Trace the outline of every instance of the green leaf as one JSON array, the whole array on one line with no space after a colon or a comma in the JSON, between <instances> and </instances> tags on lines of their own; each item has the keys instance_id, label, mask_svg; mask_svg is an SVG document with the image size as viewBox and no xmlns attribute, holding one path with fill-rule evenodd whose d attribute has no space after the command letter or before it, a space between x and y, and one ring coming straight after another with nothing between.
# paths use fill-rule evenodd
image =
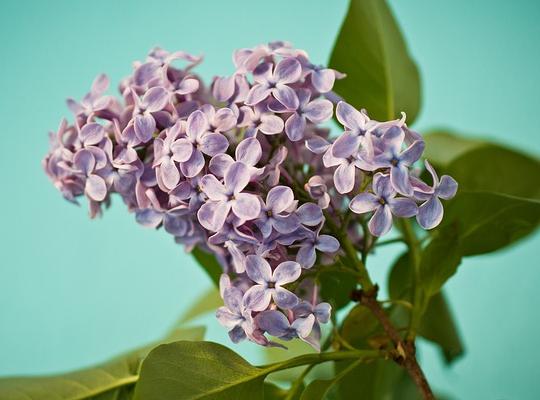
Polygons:
<instances>
[{"instance_id":1,"label":"green leaf","mask_svg":"<svg viewBox=\"0 0 540 400\"><path fill-rule=\"evenodd\" d=\"M255 367L231 350L221 345L210 342L180 342L160 346L153 350L145 360L142 366L140 380L136 387L135 399L142 400L155 400L213 399L217 400L258 399L263 399L263 382L269 370Z\"/></svg>"},{"instance_id":2,"label":"green leaf","mask_svg":"<svg viewBox=\"0 0 540 400\"><path fill-rule=\"evenodd\" d=\"M357 278L353 275L349 273L336 271L326 271L322 270L318 275L318 280L320 287L321 297L331 304L334 310L338 310L344 307L350 303L350 295L357 285Z\"/></svg>"},{"instance_id":3,"label":"green leaf","mask_svg":"<svg viewBox=\"0 0 540 400\"><path fill-rule=\"evenodd\" d=\"M221 266L216 259L214 255L206 251L199 248L200 247L195 247L191 252L191 253L199 264L200 264L211 279L215 286L218 287L219 285L219 279L223 271Z\"/></svg>"},{"instance_id":4,"label":"green leaf","mask_svg":"<svg viewBox=\"0 0 540 400\"><path fill-rule=\"evenodd\" d=\"M318 379L312 381L301 394L300 400L322 400L324 399L329 400L337 397L331 392L336 390L335 381L333 380L322 380Z\"/></svg>"},{"instance_id":5,"label":"green leaf","mask_svg":"<svg viewBox=\"0 0 540 400\"><path fill-rule=\"evenodd\" d=\"M451 363L464 354L464 349L450 309L448 305L443 292L441 291L432 297L424 314L417 332L424 338L438 345L447 363Z\"/></svg>"},{"instance_id":6,"label":"green leaf","mask_svg":"<svg viewBox=\"0 0 540 400\"><path fill-rule=\"evenodd\" d=\"M391 361L387 360L378 360L369 364L360 364L353 369L339 384L339 392L342 399L371 399L400 400L418 400L421 398L414 384L403 369ZM336 371L338 372L346 368L348 363L340 363L336 365Z\"/></svg>"},{"instance_id":7,"label":"green leaf","mask_svg":"<svg viewBox=\"0 0 540 400\"><path fill-rule=\"evenodd\" d=\"M540 198L540 161L528 155L500 145L483 141L467 139L453 134L437 132L426 136L426 158L438 167L441 173L449 174L457 180L461 191L474 191L493 192L526 198Z\"/></svg>"},{"instance_id":8,"label":"green leaf","mask_svg":"<svg viewBox=\"0 0 540 400\"><path fill-rule=\"evenodd\" d=\"M343 322L340 332L341 336L351 345L358 348L365 348L369 347L368 339L372 336L381 333L382 331L378 321L369 310L368 308L360 304L353 307Z\"/></svg>"},{"instance_id":9,"label":"green leaf","mask_svg":"<svg viewBox=\"0 0 540 400\"><path fill-rule=\"evenodd\" d=\"M423 137L426 143L424 154L423 156L436 166L444 169L448 167L452 161L469 151L478 147L486 144L486 142L482 140L466 138L451 131L443 130L436 130L423 135Z\"/></svg>"},{"instance_id":10,"label":"green leaf","mask_svg":"<svg viewBox=\"0 0 540 400\"><path fill-rule=\"evenodd\" d=\"M306 354L312 354L317 352L310 345L300 340L284 341L275 338L275 340L273 340L286 346L287 350L277 347L264 347L262 350L265 364L269 364L282 362L290 358ZM301 366L299 367L293 368L282 371L278 371L272 374L269 379L276 382L289 382L293 381L299 377L305 368L306 367Z\"/></svg>"},{"instance_id":11,"label":"green leaf","mask_svg":"<svg viewBox=\"0 0 540 400\"><path fill-rule=\"evenodd\" d=\"M187 340L199 340L203 338L205 330L204 326L184 329L178 329L163 341L151 344L118 357L101 365L61 375L38 377L24 377L4 378L0 379L0 399L13 400L82 400L86 399L113 400L131 399L133 394L133 388L139 377L138 375L141 362L152 349L160 343L165 343L182 339Z\"/></svg>"},{"instance_id":12,"label":"green leaf","mask_svg":"<svg viewBox=\"0 0 540 400\"><path fill-rule=\"evenodd\" d=\"M197 299L195 303L183 314L178 322L178 325L181 325L192 320L193 319L209 312L214 311L219 307L223 305L223 300L222 300L218 290L213 287Z\"/></svg>"},{"instance_id":13,"label":"green leaf","mask_svg":"<svg viewBox=\"0 0 540 400\"><path fill-rule=\"evenodd\" d=\"M271 383L265 382L263 386L264 394L264 400L283 400L287 397L288 391L277 386Z\"/></svg>"},{"instance_id":14,"label":"green leaf","mask_svg":"<svg viewBox=\"0 0 540 400\"><path fill-rule=\"evenodd\" d=\"M329 64L331 68L347 74L346 78L335 82L334 91L358 109L366 108L371 118L382 120L395 119L402 110L407 113L409 125L411 124L419 113L421 90L418 70L407 49L406 45L396 21L385 0L352 0L334 47Z\"/></svg>"},{"instance_id":15,"label":"green leaf","mask_svg":"<svg viewBox=\"0 0 540 400\"><path fill-rule=\"evenodd\" d=\"M420 322L418 329L419 335L434 343L439 347L446 362L450 363L463 354L464 350L456 324L450 309L445 298L443 290L429 298L429 302ZM411 301L412 285L412 267L409 263L409 257L407 251L397 259L392 268L389 277L389 290L390 298L394 300L402 300ZM409 312L403 307L402 312Z\"/></svg>"},{"instance_id":16,"label":"green leaf","mask_svg":"<svg viewBox=\"0 0 540 400\"><path fill-rule=\"evenodd\" d=\"M457 238L460 253L467 256L492 252L506 247L528 235L536 229L540 221L540 201L493 193L473 192L460 192L447 206L442 224L433 232L436 236L434 240L440 242L450 238ZM449 255L453 257L458 248L447 248L449 253L442 253L443 258ZM443 250L445 246L438 244Z\"/></svg>"},{"instance_id":17,"label":"green leaf","mask_svg":"<svg viewBox=\"0 0 540 400\"><path fill-rule=\"evenodd\" d=\"M448 279L456 272L458 267L461 262L461 254L458 240L454 232L450 231L447 234L441 235L432 240L422 252L419 270L419 283L428 298L437 293Z\"/></svg>"}]
</instances>

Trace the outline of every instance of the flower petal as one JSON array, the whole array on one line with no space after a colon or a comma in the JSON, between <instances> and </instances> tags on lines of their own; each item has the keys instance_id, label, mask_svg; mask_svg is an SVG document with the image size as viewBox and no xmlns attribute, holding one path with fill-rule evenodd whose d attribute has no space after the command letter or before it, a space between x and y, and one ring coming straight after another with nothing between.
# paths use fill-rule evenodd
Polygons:
<instances>
[{"instance_id":1,"label":"flower petal","mask_svg":"<svg viewBox=\"0 0 540 400\"><path fill-rule=\"evenodd\" d=\"M409 179L409 173L408 169L405 165L399 164L399 165L391 167L390 172L390 180L393 188L399 193L405 196L413 196L413 189Z\"/></svg>"},{"instance_id":2,"label":"flower petal","mask_svg":"<svg viewBox=\"0 0 540 400\"><path fill-rule=\"evenodd\" d=\"M335 80L335 74L333 70L329 69L319 69L321 70L316 70L311 73L311 81L316 90L321 93L326 93L332 90Z\"/></svg>"},{"instance_id":3,"label":"flower petal","mask_svg":"<svg viewBox=\"0 0 540 400\"><path fill-rule=\"evenodd\" d=\"M388 203L392 213L398 217L404 218L408 218L414 216L418 213L418 208L416 203L414 200L407 198L394 198L390 200L389 199Z\"/></svg>"},{"instance_id":4,"label":"flower petal","mask_svg":"<svg viewBox=\"0 0 540 400\"><path fill-rule=\"evenodd\" d=\"M454 197L457 191L458 183L451 177L447 175L443 175L441 178L440 183L436 191L438 197L448 200Z\"/></svg>"},{"instance_id":5,"label":"flower petal","mask_svg":"<svg viewBox=\"0 0 540 400\"><path fill-rule=\"evenodd\" d=\"M333 157L342 158L347 158L356 153L357 153L361 142L361 138L360 137L349 132L345 132L345 133L338 137L333 144L331 149Z\"/></svg>"},{"instance_id":6,"label":"flower petal","mask_svg":"<svg viewBox=\"0 0 540 400\"><path fill-rule=\"evenodd\" d=\"M306 119L302 116L297 113L294 113L289 117L285 123L285 131L289 139L294 142L300 140L304 137L304 133L306 126Z\"/></svg>"},{"instance_id":7,"label":"flower petal","mask_svg":"<svg viewBox=\"0 0 540 400\"><path fill-rule=\"evenodd\" d=\"M88 197L92 200L97 201L103 201L107 194L107 187L104 179L99 176L94 174L90 174L87 178L85 188L85 192Z\"/></svg>"},{"instance_id":8,"label":"flower petal","mask_svg":"<svg viewBox=\"0 0 540 400\"><path fill-rule=\"evenodd\" d=\"M355 181L355 166L346 162L338 166L334 173L334 184L337 191L341 194L349 193L353 189Z\"/></svg>"},{"instance_id":9,"label":"flower petal","mask_svg":"<svg viewBox=\"0 0 540 400\"><path fill-rule=\"evenodd\" d=\"M237 161L230 165L225 174L224 180L226 189L229 194L236 194L242 191L248 184L250 179L250 175L248 166L242 162Z\"/></svg>"},{"instance_id":10,"label":"flower petal","mask_svg":"<svg viewBox=\"0 0 540 400\"><path fill-rule=\"evenodd\" d=\"M243 300L244 306L248 309L254 311L262 311L266 309L270 303L272 294L272 290L267 289L261 285L253 285L245 294Z\"/></svg>"},{"instance_id":11,"label":"flower petal","mask_svg":"<svg viewBox=\"0 0 540 400\"><path fill-rule=\"evenodd\" d=\"M300 277L301 271L301 266L296 262L290 261L286 261L279 264L276 268L273 273L273 280L276 285L282 285L296 281Z\"/></svg>"},{"instance_id":12,"label":"flower petal","mask_svg":"<svg viewBox=\"0 0 540 400\"><path fill-rule=\"evenodd\" d=\"M287 334L290 327L289 323L286 317L282 312L274 310L269 310L263 312L257 316L256 321L259 328L267 333L272 336L278 337L283 336Z\"/></svg>"},{"instance_id":13,"label":"flower petal","mask_svg":"<svg viewBox=\"0 0 540 400\"><path fill-rule=\"evenodd\" d=\"M142 102L144 107L146 111L150 112L154 112L162 110L167 104L170 98L170 94L165 88L161 87L153 87L147 91L143 97Z\"/></svg>"},{"instance_id":14,"label":"flower petal","mask_svg":"<svg viewBox=\"0 0 540 400\"><path fill-rule=\"evenodd\" d=\"M373 211L381 205L378 200L378 197L370 193L365 192L357 195L350 201L349 207L353 212L357 214L361 214Z\"/></svg>"},{"instance_id":15,"label":"flower petal","mask_svg":"<svg viewBox=\"0 0 540 400\"><path fill-rule=\"evenodd\" d=\"M296 257L296 261L304 268L311 268L315 263L316 259L316 255L315 246L310 244L306 244L301 247L298 251Z\"/></svg>"},{"instance_id":16,"label":"flower petal","mask_svg":"<svg viewBox=\"0 0 540 400\"><path fill-rule=\"evenodd\" d=\"M272 281L272 270L269 263L263 258L259 256L255 255L247 255L246 258L246 272L249 278L255 282L262 285Z\"/></svg>"},{"instance_id":17,"label":"flower petal","mask_svg":"<svg viewBox=\"0 0 540 400\"><path fill-rule=\"evenodd\" d=\"M408 166L414 164L421 156L425 148L425 142L422 140L416 140L407 148L401 153L399 157L401 162Z\"/></svg>"},{"instance_id":18,"label":"flower petal","mask_svg":"<svg viewBox=\"0 0 540 400\"><path fill-rule=\"evenodd\" d=\"M418 209L417 220L420 225L425 229L431 229L437 226L442 220L444 212L443 207L441 202L437 196L432 196L429 200L422 204Z\"/></svg>"},{"instance_id":19,"label":"flower petal","mask_svg":"<svg viewBox=\"0 0 540 400\"><path fill-rule=\"evenodd\" d=\"M279 62L275 68L274 72L273 77L276 83L280 83L284 84L293 83L299 80L302 70L300 63L294 58L285 58Z\"/></svg>"},{"instance_id":20,"label":"flower petal","mask_svg":"<svg viewBox=\"0 0 540 400\"><path fill-rule=\"evenodd\" d=\"M243 294L241 290L233 286L231 286L224 289L223 294L223 299L226 306L229 310L240 314L242 306Z\"/></svg>"},{"instance_id":21,"label":"flower petal","mask_svg":"<svg viewBox=\"0 0 540 400\"><path fill-rule=\"evenodd\" d=\"M340 101L336 108L336 116L339 122L347 128L354 131L357 131L365 129L366 118L364 114L354 108L354 107L343 101Z\"/></svg>"},{"instance_id":22,"label":"flower petal","mask_svg":"<svg viewBox=\"0 0 540 400\"><path fill-rule=\"evenodd\" d=\"M215 232L219 231L222 227L228 215L230 208L229 202L217 201L210 201L205 203L204 203L198 211L197 216L200 223L204 228L210 231Z\"/></svg>"},{"instance_id":23,"label":"flower petal","mask_svg":"<svg viewBox=\"0 0 540 400\"><path fill-rule=\"evenodd\" d=\"M79 135L80 140L86 145L94 145L100 142L104 138L105 134L105 130L103 126L97 123L91 123L86 125L80 130Z\"/></svg>"},{"instance_id":24,"label":"flower petal","mask_svg":"<svg viewBox=\"0 0 540 400\"><path fill-rule=\"evenodd\" d=\"M305 318L299 318L294 321L291 326L296 332L299 338L305 339L310 334L314 326L315 318L312 314Z\"/></svg>"},{"instance_id":25,"label":"flower petal","mask_svg":"<svg viewBox=\"0 0 540 400\"><path fill-rule=\"evenodd\" d=\"M187 127L186 129L188 137L194 140L200 137L204 133L208 130L208 122L205 115L202 111L198 110L190 114L187 121Z\"/></svg>"},{"instance_id":26,"label":"flower petal","mask_svg":"<svg viewBox=\"0 0 540 400\"><path fill-rule=\"evenodd\" d=\"M279 117L274 115L268 114L263 114L261 117L261 122L258 128L261 132L267 135L277 134L283 131L284 125L283 120Z\"/></svg>"},{"instance_id":27,"label":"flower petal","mask_svg":"<svg viewBox=\"0 0 540 400\"><path fill-rule=\"evenodd\" d=\"M223 134L217 133L208 133L203 135L200 142L200 150L205 154L212 157L217 154L224 153L227 149L229 145L227 138Z\"/></svg>"},{"instance_id":28,"label":"flower petal","mask_svg":"<svg viewBox=\"0 0 540 400\"><path fill-rule=\"evenodd\" d=\"M226 190L223 184L213 175L207 174L201 178L200 182L200 186L203 192L207 195L210 200L215 201L225 201L229 199L226 194Z\"/></svg>"},{"instance_id":29,"label":"flower petal","mask_svg":"<svg viewBox=\"0 0 540 400\"><path fill-rule=\"evenodd\" d=\"M272 90L265 85L259 84L255 84L250 90L245 101L245 105L255 105L259 103L268 98Z\"/></svg>"},{"instance_id":30,"label":"flower petal","mask_svg":"<svg viewBox=\"0 0 540 400\"><path fill-rule=\"evenodd\" d=\"M299 105L299 101L298 97L296 93L293 89L286 85L278 84L272 91L273 96L282 104L290 110L296 110Z\"/></svg>"},{"instance_id":31,"label":"flower petal","mask_svg":"<svg viewBox=\"0 0 540 400\"><path fill-rule=\"evenodd\" d=\"M290 187L282 186L281 185L272 188L267 195L266 201L267 207L271 209L273 213L278 214L284 211L290 207L294 201L294 193Z\"/></svg>"},{"instance_id":32,"label":"flower petal","mask_svg":"<svg viewBox=\"0 0 540 400\"><path fill-rule=\"evenodd\" d=\"M290 309L297 305L299 301L297 296L288 290L280 287L275 289L273 293L273 298L276 305L282 309Z\"/></svg>"},{"instance_id":33,"label":"flower petal","mask_svg":"<svg viewBox=\"0 0 540 400\"><path fill-rule=\"evenodd\" d=\"M238 145L235 151L235 156L237 161L241 161L250 166L255 166L260 159L262 155L262 149L259 141L255 138L248 138L241 141Z\"/></svg>"},{"instance_id":34,"label":"flower petal","mask_svg":"<svg viewBox=\"0 0 540 400\"><path fill-rule=\"evenodd\" d=\"M215 175L220 178L224 177L227 170L234 162L233 158L229 155L225 153L221 154L218 154L211 159L209 165L209 170Z\"/></svg>"},{"instance_id":35,"label":"flower petal","mask_svg":"<svg viewBox=\"0 0 540 400\"><path fill-rule=\"evenodd\" d=\"M380 206L375 212L368 224L368 228L373 235L379 237L387 233L391 229L392 223L392 215L389 206Z\"/></svg>"},{"instance_id":36,"label":"flower petal","mask_svg":"<svg viewBox=\"0 0 540 400\"><path fill-rule=\"evenodd\" d=\"M232 203L232 207L234 214L238 217L243 220L252 220L258 217L260 213L261 208L259 199L256 195L248 193L238 193L235 197L235 199Z\"/></svg>"},{"instance_id":37,"label":"flower petal","mask_svg":"<svg viewBox=\"0 0 540 400\"><path fill-rule=\"evenodd\" d=\"M303 109L305 117L314 123L320 123L325 121L331 118L333 111L333 107L332 103L328 100L324 99L316 99L316 100L309 102Z\"/></svg>"},{"instance_id":38,"label":"flower petal","mask_svg":"<svg viewBox=\"0 0 540 400\"><path fill-rule=\"evenodd\" d=\"M316 249L322 252L328 253L332 253L337 251L340 247L339 241L335 238L332 236L323 234L319 236L316 245Z\"/></svg>"},{"instance_id":39,"label":"flower petal","mask_svg":"<svg viewBox=\"0 0 540 400\"><path fill-rule=\"evenodd\" d=\"M134 121L134 127L135 133L137 137L141 142L146 143L151 139L154 132L156 128L156 124L155 120L152 115L146 114L136 115Z\"/></svg>"},{"instance_id":40,"label":"flower petal","mask_svg":"<svg viewBox=\"0 0 540 400\"><path fill-rule=\"evenodd\" d=\"M192 178L198 175L202 170L205 164L205 160L203 155L198 149L194 149L191 155L190 159L185 162L180 163L180 168L183 175L188 178Z\"/></svg>"},{"instance_id":41,"label":"flower petal","mask_svg":"<svg viewBox=\"0 0 540 400\"><path fill-rule=\"evenodd\" d=\"M317 204L311 203L305 203L299 207L296 211L296 215L300 218L300 222L304 225L311 226L315 226L322 222L323 218L323 213L321 209Z\"/></svg>"},{"instance_id":42,"label":"flower petal","mask_svg":"<svg viewBox=\"0 0 540 400\"><path fill-rule=\"evenodd\" d=\"M180 174L177 167L174 162L174 161L167 157L161 164L159 168L160 168L160 172L162 181L166 188L170 190L175 188L178 184L180 180Z\"/></svg>"},{"instance_id":43,"label":"flower petal","mask_svg":"<svg viewBox=\"0 0 540 400\"><path fill-rule=\"evenodd\" d=\"M194 148L192 143L188 140L186 138L182 138L175 141L171 146L172 155L172 159L177 162L184 162L188 160L191 156L193 152Z\"/></svg>"}]
</instances>

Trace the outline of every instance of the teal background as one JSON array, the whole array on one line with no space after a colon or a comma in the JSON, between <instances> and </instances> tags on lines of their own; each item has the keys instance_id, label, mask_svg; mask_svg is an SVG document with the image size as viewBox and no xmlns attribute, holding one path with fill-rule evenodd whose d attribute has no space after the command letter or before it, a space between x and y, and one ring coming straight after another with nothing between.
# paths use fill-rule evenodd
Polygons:
<instances>
[{"instance_id":1,"label":"teal background","mask_svg":"<svg viewBox=\"0 0 540 400\"><path fill-rule=\"evenodd\" d=\"M69 114L64 102L65 96L82 97L98 73L107 72L115 84L131 71L131 61L143 58L153 45L205 54L206 60L197 70L206 78L232 72L232 50L282 38L308 51L317 64L326 62L347 5L347 1L163 1L37 1L3 0L0 5L0 110L2 133L0 220L0 375L53 373L89 365L161 336L180 314L210 283L191 258L164 233L147 230L137 225L118 200L101 220L89 221L85 206L78 208L64 201L45 176L39 164L48 147L47 131L56 129L61 116ZM391 5L403 29L411 51L421 69L423 81L423 110L415 128L421 130L446 125L462 132L489 137L533 154L540 154L538 126L540 51L540 3L536 1L392 1ZM434 386L459 399L535 399L540 391L538 295L540 238L538 234L501 253L467 259L447 287L468 354L449 368L444 368L433 346L423 343L420 348L423 363ZM370 267L379 282L390 260L401 250L398 244L375 258ZM225 334L213 319L208 317L210 339L227 343ZM244 344L238 349L253 361L260 360L252 344Z\"/></svg>"}]
</instances>

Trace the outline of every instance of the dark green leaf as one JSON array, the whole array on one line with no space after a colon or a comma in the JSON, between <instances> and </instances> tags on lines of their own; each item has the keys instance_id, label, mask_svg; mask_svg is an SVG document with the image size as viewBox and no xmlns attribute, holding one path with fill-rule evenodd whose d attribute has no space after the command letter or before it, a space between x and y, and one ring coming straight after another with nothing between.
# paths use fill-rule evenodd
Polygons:
<instances>
[{"instance_id":1,"label":"dark green leaf","mask_svg":"<svg viewBox=\"0 0 540 400\"><path fill-rule=\"evenodd\" d=\"M520 198L494 193L479 193L461 192L447 206L442 224L435 232L438 236L434 239L439 242L451 238L457 238L460 253L466 256L487 253L501 249L528 235L536 229L540 221L540 201ZM440 254L442 258L449 256L455 257L456 249L449 248L445 253ZM441 251L445 251L444 245L438 244L442 247Z\"/></svg>"},{"instance_id":2,"label":"dark green leaf","mask_svg":"<svg viewBox=\"0 0 540 400\"><path fill-rule=\"evenodd\" d=\"M439 346L446 361L450 363L463 354L464 350L461 340L450 309L448 305L443 292L442 291L432 296L424 314L422 317L418 332L421 336L430 341L435 343Z\"/></svg>"},{"instance_id":3,"label":"dark green leaf","mask_svg":"<svg viewBox=\"0 0 540 400\"><path fill-rule=\"evenodd\" d=\"M312 381L301 394L300 400L331 400L337 398L336 394L332 392L336 391L335 380L322 380L318 379Z\"/></svg>"},{"instance_id":4,"label":"dark green leaf","mask_svg":"<svg viewBox=\"0 0 540 400\"><path fill-rule=\"evenodd\" d=\"M258 399L263 399L263 382L269 371L265 369L254 367L233 351L219 344L208 342L179 342L160 346L153 350L144 361L141 369L140 380L136 388L135 399L142 400L154 400L213 399L217 400Z\"/></svg>"},{"instance_id":5,"label":"dark green leaf","mask_svg":"<svg viewBox=\"0 0 540 400\"><path fill-rule=\"evenodd\" d=\"M456 272L458 267L461 262L461 254L458 239L455 232L450 231L445 234L441 234L430 242L426 248L422 250L419 271L419 284L422 288L426 296L429 297L437 293L448 279Z\"/></svg>"},{"instance_id":6,"label":"dark green leaf","mask_svg":"<svg viewBox=\"0 0 540 400\"><path fill-rule=\"evenodd\" d=\"M385 0L352 0L334 47L330 61L330 67L347 74L347 78L337 81L333 89L348 102L359 109L365 108L372 118L380 120L395 119L402 110L407 113L409 124L413 122L419 112L421 90L418 70L408 51L400 30Z\"/></svg>"},{"instance_id":7,"label":"dark green leaf","mask_svg":"<svg viewBox=\"0 0 540 400\"><path fill-rule=\"evenodd\" d=\"M329 271L323 271L318 274L318 279L321 289L321 297L331 304L332 304L334 310L340 309L350 303L350 295L357 285L357 279L355 276L345 272Z\"/></svg>"},{"instance_id":8,"label":"dark green leaf","mask_svg":"<svg viewBox=\"0 0 540 400\"><path fill-rule=\"evenodd\" d=\"M191 253L197 261L203 268L217 288L219 284L219 279L223 271L221 266L216 259L215 256L208 252L199 248L200 247L195 247Z\"/></svg>"},{"instance_id":9,"label":"dark green leaf","mask_svg":"<svg viewBox=\"0 0 540 400\"><path fill-rule=\"evenodd\" d=\"M287 350L277 347L266 347L262 349L265 364L270 364L284 361L290 358L306 354L312 354L317 352L310 345L300 340L284 341L277 339L273 340L287 347ZM271 375L268 379L277 382L291 382L298 378L305 368L304 366L298 367L276 372Z\"/></svg>"},{"instance_id":10,"label":"dark green leaf","mask_svg":"<svg viewBox=\"0 0 540 400\"><path fill-rule=\"evenodd\" d=\"M283 400L286 398L288 391L277 386L271 383L265 382L263 386L264 394L264 400Z\"/></svg>"},{"instance_id":11,"label":"dark green leaf","mask_svg":"<svg viewBox=\"0 0 540 400\"><path fill-rule=\"evenodd\" d=\"M134 384L138 379L139 368L142 360L159 343L155 343L131 352L98 366L60 375L43 377L26 377L4 378L0 379L0 399L13 400L81 400L88 399L111 400L126 400L132 398ZM166 343L172 340L200 340L204 335L205 328L201 327L178 329L160 343Z\"/></svg>"},{"instance_id":12,"label":"dark green leaf","mask_svg":"<svg viewBox=\"0 0 540 400\"><path fill-rule=\"evenodd\" d=\"M451 362L464 353L464 351L456 324L445 298L443 291L441 291L430 298L429 302L420 322L418 330L419 335L432 342L438 345L446 361ZM409 263L408 253L404 253L398 259L392 267L389 277L389 291L391 299L411 301L412 285L412 267ZM401 311L408 314L408 310L403 307ZM405 319L410 318L406 316Z\"/></svg>"},{"instance_id":13,"label":"dark green leaf","mask_svg":"<svg viewBox=\"0 0 540 400\"><path fill-rule=\"evenodd\" d=\"M339 392L342 399L370 399L377 400L381 399L390 400L418 400L421 398L416 388L404 370L396 364L389 360L378 360L369 364L360 364L351 371L339 384ZM349 363L343 362L336 365L336 371L338 372L344 369Z\"/></svg>"},{"instance_id":14,"label":"dark green leaf","mask_svg":"<svg viewBox=\"0 0 540 400\"><path fill-rule=\"evenodd\" d=\"M343 322L340 333L343 338L354 347L361 348L368 348L369 346L368 339L373 335L381 333L382 331L377 320L369 310L368 308L358 303L348 314Z\"/></svg>"},{"instance_id":15,"label":"dark green leaf","mask_svg":"<svg viewBox=\"0 0 540 400\"><path fill-rule=\"evenodd\" d=\"M440 132L426 135L426 150L425 157L438 167L441 173L449 174L457 180L461 191L474 191L493 192L526 198L540 198L540 161L533 157L503 146L485 141L471 140L453 134Z\"/></svg>"},{"instance_id":16,"label":"dark green leaf","mask_svg":"<svg viewBox=\"0 0 540 400\"><path fill-rule=\"evenodd\" d=\"M486 144L486 142L481 140L466 138L450 131L442 130L437 130L423 135L426 144L425 151L423 156L436 166L445 170L450 164L455 159L469 151L478 147Z\"/></svg>"}]
</instances>

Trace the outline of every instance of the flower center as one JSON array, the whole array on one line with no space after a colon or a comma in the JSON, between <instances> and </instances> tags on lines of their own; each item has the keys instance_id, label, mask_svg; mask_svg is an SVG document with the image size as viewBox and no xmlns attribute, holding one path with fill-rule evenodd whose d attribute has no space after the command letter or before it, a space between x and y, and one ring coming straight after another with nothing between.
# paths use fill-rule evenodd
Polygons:
<instances>
[{"instance_id":1,"label":"flower center","mask_svg":"<svg viewBox=\"0 0 540 400\"><path fill-rule=\"evenodd\" d=\"M274 289L275 287L275 282L268 282L267 285L269 289Z\"/></svg>"}]
</instances>

